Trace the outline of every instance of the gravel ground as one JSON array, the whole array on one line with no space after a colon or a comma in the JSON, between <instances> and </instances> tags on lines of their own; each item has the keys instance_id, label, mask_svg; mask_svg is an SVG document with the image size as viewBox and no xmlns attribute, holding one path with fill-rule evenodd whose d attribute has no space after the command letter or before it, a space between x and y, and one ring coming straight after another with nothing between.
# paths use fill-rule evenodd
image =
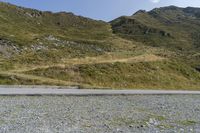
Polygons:
<instances>
[{"instance_id":1,"label":"gravel ground","mask_svg":"<svg viewBox=\"0 0 200 133\"><path fill-rule=\"evenodd\" d=\"M11 96L0 96L0 133L47 133L61 133L65 132L80 133L85 133L92 132L90 133L115 132L113 133L122 132L126 133L139 132L154 132L165 132L169 133L174 132L191 132L200 133L200 95L134 95L132 96Z\"/></svg>"}]
</instances>

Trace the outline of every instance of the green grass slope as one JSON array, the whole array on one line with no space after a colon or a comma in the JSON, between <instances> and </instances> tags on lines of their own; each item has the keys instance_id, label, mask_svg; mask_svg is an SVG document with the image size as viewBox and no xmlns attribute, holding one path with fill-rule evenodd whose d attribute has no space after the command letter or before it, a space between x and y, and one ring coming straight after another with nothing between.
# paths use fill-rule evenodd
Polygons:
<instances>
[{"instance_id":1,"label":"green grass slope","mask_svg":"<svg viewBox=\"0 0 200 133\"><path fill-rule=\"evenodd\" d=\"M118 34L124 37L129 39L133 39L153 46L164 46L170 48L175 48L180 50L197 49L199 50L200 46L199 38L200 24L200 9L188 7L189 8L181 8L173 6L168 6L170 7L157 8L152 10L148 12L144 11L139 11L134 14L131 16L123 16L116 19L110 22L112 26L114 33Z\"/></svg>"},{"instance_id":2,"label":"green grass slope","mask_svg":"<svg viewBox=\"0 0 200 133\"><path fill-rule=\"evenodd\" d=\"M1 52L3 56L7 57L11 57L14 61L18 60L27 61L28 63L33 62L39 62L45 60L57 60L62 57L72 57L88 55L96 55L101 54L106 51L110 51L112 50L111 46L108 42L104 42L112 36L110 25L104 22L78 16L73 15L75 14L62 12L57 13L47 12L43 12L36 10L19 7L6 3L0 2L0 41L2 45ZM26 57L26 59L23 58Z\"/></svg>"},{"instance_id":3,"label":"green grass slope","mask_svg":"<svg viewBox=\"0 0 200 133\"><path fill-rule=\"evenodd\" d=\"M79 16L75 16L75 15L71 13L61 12L57 13L47 12L43 12L36 10L19 7L9 4L1 2L0 5L0 26L1 30L0 35L6 39L9 39L14 41L21 45L24 44L31 43L50 34L55 37L73 40L99 40L106 39L110 35L112 34L108 31L110 30L110 26L104 22L92 20L93 19L86 18Z\"/></svg>"},{"instance_id":4,"label":"green grass slope","mask_svg":"<svg viewBox=\"0 0 200 133\"><path fill-rule=\"evenodd\" d=\"M185 62L191 65L195 68L198 68L200 64L199 52L200 48L200 35L199 37L200 29L200 8L186 7L188 8L181 8L173 6L157 8L147 12L142 10L137 12L131 16L123 16L116 19L110 22L112 26L113 32L114 33L124 38L131 40L137 41L155 47L163 47L177 53L176 55L180 57L184 63Z\"/></svg>"},{"instance_id":5,"label":"green grass slope","mask_svg":"<svg viewBox=\"0 0 200 133\"><path fill-rule=\"evenodd\" d=\"M200 75L195 70L188 66L184 64L178 62L166 61L161 61L159 62L150 62L128 63L118 63L120 62L113 63L91 64L77 65L63 68L57 67L53 67L46 69L38 69L31 71L26 72L26 74L31 74L39 76L43 76L51 78L87 84L91 86L99 87L122 88L129 88L156 89L200 89Z\"/></svg>"}]
</instances>

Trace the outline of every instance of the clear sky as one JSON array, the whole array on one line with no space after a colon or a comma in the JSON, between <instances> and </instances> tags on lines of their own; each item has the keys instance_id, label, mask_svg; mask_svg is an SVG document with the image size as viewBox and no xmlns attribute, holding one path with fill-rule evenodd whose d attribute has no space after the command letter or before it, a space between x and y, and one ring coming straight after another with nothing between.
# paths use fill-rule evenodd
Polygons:
<instances>
[{"instance_id":1,"label":"clear sky","mask_svg":"<svg viewBox=\"0 0 200 133\"><path fill-rule=\"evenodd\" d=\"M74 14L100 20L109 21L113 19L122 15L131 15L138 10L142 9L145 10L150 10L156 7L160 7L165 6L174 5L182 7L192 6L195 7L200 7L200 0L0 0L1 1L7 2L21 6L26 7L37 9L45 11L51 11L55 12L64 11L71 12L76 13Z\"/></svg>"}]
</instances>

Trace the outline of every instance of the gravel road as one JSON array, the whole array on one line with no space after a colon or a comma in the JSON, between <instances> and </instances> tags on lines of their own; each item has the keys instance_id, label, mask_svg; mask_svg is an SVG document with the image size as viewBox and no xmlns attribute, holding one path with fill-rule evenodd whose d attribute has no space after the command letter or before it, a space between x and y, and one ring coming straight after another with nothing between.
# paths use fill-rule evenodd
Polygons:
<instances>
[{"instance_id":1,"label":"gravel road","mask_svg":"<svg viewBox=\"0 0 200 133\"><path fill-rule=\"evenodd\" d=\"M143 95L121 96L117 96L0 96L0 133L62 133L66 132L73 133L86 133L90 132L94 133L111 132L116 133L148 132L165 132L169 133L174 132L191 132L200 133L200 95Z\"/></svg>"}]
</instances>

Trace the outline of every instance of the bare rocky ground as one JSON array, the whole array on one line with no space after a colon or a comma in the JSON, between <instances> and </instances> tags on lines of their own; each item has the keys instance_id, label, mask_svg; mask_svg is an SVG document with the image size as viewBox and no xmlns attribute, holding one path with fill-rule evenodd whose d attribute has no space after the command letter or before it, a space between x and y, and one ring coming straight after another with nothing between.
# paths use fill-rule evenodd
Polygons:
<instances>
[{"instance_id":1,"label":"bare rocky ground","mask_svg":"<svg viewBox=\"0 0 200 133\"><path fill-rule=\"evenodd\" d=\"M96 133L109 132L118 133L123 132L127 133L132 132L164 132L168 133L175 132L191 132L200 133L200 95L133 95L131 96L0 96L0 132L3 133L51 133L61 133L65 132L76 133L84 133L91 132Z\"/></svg>"}]
</instances>

